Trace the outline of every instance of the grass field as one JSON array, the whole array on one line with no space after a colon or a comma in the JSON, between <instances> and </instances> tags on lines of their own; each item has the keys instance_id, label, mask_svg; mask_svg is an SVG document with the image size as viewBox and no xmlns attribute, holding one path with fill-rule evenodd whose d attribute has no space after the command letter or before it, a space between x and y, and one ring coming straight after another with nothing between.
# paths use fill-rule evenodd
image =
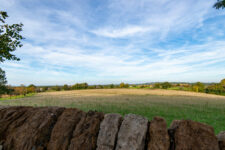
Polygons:
<instances>
[{"instance_id":1,"label":"grass field","mask_svg":"<svg viewBox=\"0 0 225 150\"><path fill-rule=\"evenodd\" d=\"M26 94L24 97L24 95L12 96L9 97L9 96L1 98L0 97L0 101L3 100L8 100L21 98L28 97L35 95L35 93L28 93L30 94Z\"/></svg>"},{"instance_id":2,"label":"grass field","mask_svg":"<svg viewBox=\"0 0 225 150\"><path fill-rule=\"evenodd\" d=\"M220 131L225 131L225 96L209 95L210 94L187 92L183 91L165 90L137 89L97 89L93 90L79 90L71 91L49 92L36 94L31 97L26 97L18 99L12 100L1 100L0 105L11 105L42 106L56 106L73 107L81 109L85 111L91 110L95 110L100 111L107 113L119 113L123 115L130 113L138 114L146 117L150 120L155 116L160 116L164 117L169 126L172 120L183 119L190 119L196 121L202 122L210 125L214 127L216 134Z\"/></svg>"}]
</instances>

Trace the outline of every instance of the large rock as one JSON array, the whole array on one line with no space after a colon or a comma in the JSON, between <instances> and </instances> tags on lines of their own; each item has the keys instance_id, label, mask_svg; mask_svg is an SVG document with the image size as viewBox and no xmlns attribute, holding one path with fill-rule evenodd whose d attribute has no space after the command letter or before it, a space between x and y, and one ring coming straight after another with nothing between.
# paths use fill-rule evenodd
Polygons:
<instances>
[{"instance_id":1,"label":"large rock","mask_svg":"<svg viewBox=\"0 0 225 150\"><path fill-rule=\"evenodd\" d=\"M180 121L174 121L171 125L169 132L172 140L171 147L172 150L215 150L219 150L217 139L215 135L214 134L214 130L211 126L204 124L196 122L189 120L182 120Z\"/></svg>"},{"instance_id":2,"label":"large rock","mask_svg":"<svg viewBox=\"0 0 225 150\"><path fill-rule=\"evenodd\" d=\"M121 124L122 120L122 116L118 114L107 114L104 116L104 120L101 122L100 129L98 136L97 145L97 150L114 150L117 136L119 128Z\"/></svg>"},{"instance_id":3,"label":"large rock","mask_svg":"<svg viewBox=\"0 0 225 150\"><path fill-rule=\"evenodd\" d=\"M225 131L221 132L217 135L217 136L219 144L220 150L225 150Z\"/></svg>"},{"instance_id":4,"label":"large rock","mask_svg":"<svg viewBox=\"0 0 225 150\"><path fill-rule=\"evenodd\" d=\"M145 144L146 135L148 126L148 120L145 118L137 115L129 114L125 116L119 131L118 136L116 150L144 150Z\"/></svg>"},{"instance_id":5,"label":"large rock","mask_svg":"<svg viewBox=\"0 0 225 150\"><path fill-rule=\"evenodd\" d=\"M150 122L149 129L149 135L148 150L169 150L170 145L170 141L167 129L167 125L165 119L164 119L160 117L154 117L154 119Z\"/></svg>"},{"instance_id":6,"label":"large rock","mask_svg":"<svg viewBox=\"0 0 225 150\"><path fill-rule=\"evenodd\" d=\"M3 145L4 149L5 150L41 150L45 149L49 140L51 133L53 127L59 115L63 112L64 108L50 107L47 107L43 108L35 108L31 109L25 113L18 119L17 118L17 123L13 122L12 121L12 127L10 124L9 131L11 132L7 132L6 138ZM14 124L18 124L18 126L13 125Z\"/></svg>"},{"instance_id":7,"label":"large rock","mask_svg":"<svg viewBox=\"0 0 225 150\"><path fill-rule=\"evenodd\" d=\"M3 109L11 107L9 106L4 106L0 105L0 110Z\"/></svg>"},{"instance_id":8,"label":"large rock","mask_svg":"<svg viewBox=\"0 0 225 150\"><path fill-rule=\"evenodd\" d=\"M99 133L100 124L104 117L104 114L102 113L91 111L89 111L86 115L86 116L82 118L76 127L76 128L73 134L73 138L71 140L70 147L69 145L69 150L96 150L98 131Z\"/></svg>"},{"instance_id":9,"label":"large rock","mask_svg":"<svg viewBox=\"0 0 225 150\"><path fill-rule=\"evenodd\" d=\"M34 108L30 107L1 107L0 112L0 144L4 143L5 139L6 141L6 136L12 133L12 129L13 130L18 127L22 125L26 120L29 115L27 112Z\"/></svg>"},{"instance_id":10,"label":"large rock","mask_svg":"<svg viewBox=\"0 0 225 150\"><path fill-rule=\"evenodd\" d=\"M76 126L79 122L85 115L85 113L79 110L70 108L72 109L66 109L58 119L52 131L50 140L48 145L47 150L67 150L69 146L70 142L71 139Z\"/></svg>"}]
</instances>

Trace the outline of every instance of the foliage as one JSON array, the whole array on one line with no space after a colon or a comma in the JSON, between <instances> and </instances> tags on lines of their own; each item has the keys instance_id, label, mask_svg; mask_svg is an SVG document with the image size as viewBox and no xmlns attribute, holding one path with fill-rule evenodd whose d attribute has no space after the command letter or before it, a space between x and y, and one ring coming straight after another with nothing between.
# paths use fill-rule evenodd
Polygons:
<instances>
[{"instance_id":1,"label":"foliage","mask_svg":"<svg viewBox=\"0 0 225 150\"><path fill-rule=\"evenodd\" d=\"M11 53L15 51L17 47L22 47L21 40L24 39L20 34L21 30L22 32L22 28L23 24L22 23L18 24L13 24L11 25L5 24L5 20L8 16L6 12L0 11L0 23L3 23L1 24L0 25L0 62L2 62L6 60L19 60L19 58L18 58L14 55Z\"/></svg>"},{"instance_id":2,"label":"foliage","mask_svg":"<svg viewBox=\"0 0 225 150\"><path fill-rule=\"evenodd\" d=\"M12 54L16 49L18 47L22 47L21 40L24 39L20 34L21 30L22 32L22 28L23 24L22 23L9 25L5 23L5 20L8 16L6 12L2 11L0 11L0 62L4 62L6 60L20 60L16 56ZM6 88L5 84L7 83L5 75L5 73L0 67L0 97L2 93L3 94L11 92L11 90Z\"/></svg>"},{"instance_id":3,"label":"foliage","mask_svg":"<svg viewBox=\"0 0 225 150\"><path fill-rule=\"evenodd\" d=\"M0 67L0 86L3 85L5 85L7 82L5 74L5 70L4 72Z\"/></svg>"},{"instance_id":4,"label":"foliage","mask_svg":"<svg viewBox=\"0 0 225 150\"><path fill-rule=\"evenodd\" d=\"M221 85L221 86L225 88L225 79L224 79L223 80L222 79L220 83Z\"/></svg>"},{"instance_id":5,"label":"foliage","mask_svg":"<svg viewBox=\"0 0 225 150\"><path fill-rule=\"evenodd\" d=\"M69 86L66 84L65 84L62 89L66 91L66 90L70 90Z\"/></svg>"},{"instance_id":6,"label":"foliage","mask_svg":"<svg viewBox=\"0 0 225 150\"><path fill-rule=\"evenodd\" d=\"M27 93L35 93L36 91L36 86L32 84L28 86L27 89Z\"/></svg>"},{"instance_id":7,"label":"foliage","mask_svg":"<svg viewBox=\"0 0 225 150\"><path fill-rule=\"evenodd\" d=\"M110 88L114 88L116 86L114 84L110 84L109 86Z\"/></svg>"},{"instance_id":8,"label":"foliage","mask_svg":"<svg viewBox=\"0 0 225 150\"><path fill-rule=\"evenodd\" d=\"M104 88L103 85L96 85L96 89L103 89Z\"/></svg>"},{"instance_id":9,"label":"foliage","mask_svg":"<svg viewBox=\"0 0 225 150\"><path fill-rule=\"evenodd\" d=\"M7 88L5 84L7 83L6 76L5 75L5 71L3 71L0 67L0 97L3 93L4 95L7 91Z\"/></svg>"},{"instance_id":10,"label":"foliage","mask_svg":"<svg viewBox=\"0 0 225 150\"><path fill-rule=\"evenodd\" d=\"M155 83L154 86L154 88L160 88L161 86L161 84L159 83Z\"/></svg>"},{"instance_id":11,"label":"foliage","mask_svg":"<svg viewBox=\"0 0 225 150\"><path fill-rule=\"evenodd\" d=\"M171 87L172 87L172 83L171 85L169 82L165 82L161 84L161 85L163 89L167 89Z\"/></svg>"},{"instance_id":12,"label":"foliage","mask_svg":"<svg viewBox=\"0 0 225 150\"><path fill-rule=\"evenodd\" d=\"M96 86L94 85L90 85L92 86L88 86L88 89L96 89Z\"/></svg>"},{"instance_id":13,"label":"foliage","mask_svg":"<svg viewBox=\"0 0 225 150\"><path fill-rule=\"evenodd\" d=\"M54 86L53 88L52 86L52 90L56 91L60 91L62 89L58 86Z\"/></svg>"},{"instance_id":14,"label":"foliage","mask_svg":"<svg viewBox=\"0 0 225 150\"><path fill-rule=\"evenodd\" d=\"M2 100L4 100L17 99L26 97L30 97L36 94L34 93L28 93L30 94L23 95L19 95L6 97L4 98L0 98L0 102Z\"/></svg>"},{"instance_id":15,"label":"foliage","mask_svg":"<svg viewBox=\"0 0 225 150\"><path fill-rule=\"evenodd\" d=\"M14 95L24 95L24 97L27 93L27 89L24 85L20 85L22 86L12 88L14 89Z\"/></svg>"},{"instance_id":16,"label":"foliage","mask_svg":"<svg viewBox=\"0 0 225 150\"><path fill-rule=\"evenodd\" d=\"M86 83L77 83L71 87L73 88L71 89L75 89L73 90L78 89L87 89L88 88L88 84Z\"/></svg>"},{"instance_id":17,"label":"foliage","mask_svg":"<svg viewBox=\"0 0 225 150\"><path fill-rule=\"evenodd\" d=\"M125 84L123 81L122 83L120 83L119 87L122 88L128 88L129 86L129 84Z\"/></svg>"},{"instance_id":18,"label":"foliage","mask_svg":"<svg viewBox=\"0 0 225 150\"><path fill-rule=\"evenodd\" d=\"M192 87L193 91L198 92L204 92L204 87L205 87L203 83L199 82L196 82L196 83L192 85Z\"/></svg>"},{"instance_id":19,"label":"foliage","mask_svg":"<svg viewBox=\"0 0 225 150\"><path fill-rule=\"evenodd\" d=\"M168 82L164 82L162 83L156 83L154 84L154 88L160 88L167 89L172 87L172 84Z\"/></svg>"},{"instance_id":20,"label":"foliage","mask_svg":"<svg viewBox=\"0 0 225 150\"><path fill-rule=\"evenodd\" d=\"M218 9L222 8L223 10L225 7L225 0L216 0L218 1L214 4L214 8Z\"/></svg>"},{"instance_id":21,"label":"foliage","mask_svg":"<svg viewBox=\"0 0 225 150\"><path fill-rule=\"evenodd\" d=\"M225 95L225 87L223 87L221 83L219 84L213 84L207 87L205 90L206 93L211 93L221 95Z\"/></svg>"}]
</instances>

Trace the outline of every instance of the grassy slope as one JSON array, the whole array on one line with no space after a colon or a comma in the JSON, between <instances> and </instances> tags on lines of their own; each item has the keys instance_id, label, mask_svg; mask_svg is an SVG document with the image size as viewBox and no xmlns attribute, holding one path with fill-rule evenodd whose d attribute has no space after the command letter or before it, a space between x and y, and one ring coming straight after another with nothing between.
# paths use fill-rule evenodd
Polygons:
<instances>
[{"instance_id":1,"label":"grassy slope","mask_svg":"<svg viewBox=\"0 0 225 150\"><path fill-rule=\"evenodd\" d=\"M35 95L35 93L28 93L30 94L26 94L24 97L24 95L20 95L8 97L0 98L0 102L2 100L6 100L17 99L21 98L28 97Z\"/></svg>"},{"instance_id":2,"label":"grassy slope","mask_svg":"<svg viewBox=\"0 0 225 150\"><path fill-rule=\"evenodd\" d=\"M79 108L85 111L91 110L95 110L100 111L107 113L119 113L123 115L130 113L138 114L146 117L150 120L155 116L161 116L165 118L169 125L173 120L180 119L189 119L201 122L206 123L214 127L216 134L220 131L225 131L225 98L209 97L202 97L180 96L171 95L169 96L151 95L137 91L133 91L130 93L118 91L114 91L110 90L102 92L103 91L94 92L90 91L61 92L38 94L32 97L26 97L21 99L4 101L0 101L0 105L20 105L43 106L57 106L74 107Z\"/></svg>"}]
</instances>

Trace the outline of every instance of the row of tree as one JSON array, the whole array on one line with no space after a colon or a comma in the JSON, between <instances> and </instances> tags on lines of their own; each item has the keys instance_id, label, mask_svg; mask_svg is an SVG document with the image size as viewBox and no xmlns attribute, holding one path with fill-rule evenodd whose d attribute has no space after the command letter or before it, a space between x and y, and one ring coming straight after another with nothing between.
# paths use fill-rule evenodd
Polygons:
<instances>
[{"instance_id":1,"label":"row of tree","mask_svg":"<svg viewBox=\"0 0 225 150\"><path fill-rule=\"evenodd\" d=\"M222 95L225 95L225 79L221 80L221 82L216 84L213 84L207 87L205 90L206 93L210 93Z\"/></svg>"},{"instance_id":2,"label":"row of tree","mask_svg":"<svg viewBox=\"0 0 225 150\"><path fill-rule=\"evenodd\" d=\"M62 91L73 90L89 89L105 89L120 88L128 88L129 86L129 84L123 83L123 82L118 85L113 84L103 85L89 85L86 83L77 83L71 86L66 84L62 86L45 87L42 87L40 91L45 91L49 90L49 91L53 90L56 91L60 91L64 90Z\"/></svg>"},{"instance_id":3,"label":"row of tree","mask_svg":"<svg viewBox=\"0 0 225 150\"><path fill-rule=\"evenodd\" d=\"M158 88L167 89L173 87L177 87L178 90L185 90L197 92L211 93L214 94L225 95L225 79L224 79L219 82L221 83L209 84L209 85L199 82L197 82L193 84L172 84L168 82L160 83L155 83L153 87L154 88Z\"/></svg>"},{"instance_id":4,"label":"row of tree","mask_svg":"<svg viewBox=\"0 0 225 150\"><path fill-rule=\"evenodd\" d=\"M222 95L225 95L225 79L224 79L219 83L211 84L207 85L200 82L197 82L193 84L187 84L178 83L176 84L167 82L151 84L141 84L137 85L133 84L130 85L123 82L119 84L98 85L89 85L86 83L77 83L73 85L68 85L66 84L62 86L36 86L32 84L28 86L27 87L23 85L15 87L7 86L3 89L4 93L2 94L6 94L10 96L15 95L25 95L30 93L34 93L50 91L64 91L73 90L92 89L104 89L123 88L145 88L164 89L171 89L169 88L180 90L185 90L199 92L210 93Z\"/></svg>"}]
</instances>

